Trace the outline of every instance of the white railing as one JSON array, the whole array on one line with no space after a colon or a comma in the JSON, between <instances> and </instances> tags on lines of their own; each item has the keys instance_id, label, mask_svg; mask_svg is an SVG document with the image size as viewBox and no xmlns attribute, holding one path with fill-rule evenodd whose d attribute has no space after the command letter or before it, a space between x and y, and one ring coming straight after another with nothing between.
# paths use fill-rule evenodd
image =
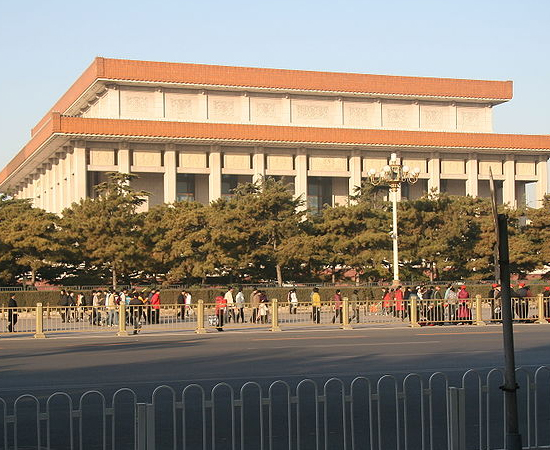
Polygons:
<instances>
[{"instance_id":1,"label":"white railing","mask_svg":"<svg viewBox=\"0 0 550 450\"><path fill-rule=\"evenodd\" d=\"M178 391L170 386L158 386L147 401L140 399L137 393L127 388L119 389L109 397L98 391L89 391L77 396L57 391L44 399L26 393L9 402L0 398L0 413L3 419L1 444L3 449L120 449L155 450L174 449L233 450L262 449L330 450L365 449L380 450L503 449L505 440L505 410L503 396L498 387L503 383L502 370L494 369L488 372L466 371L453 387L449 376L440 372L427 376L412 373L400 379L390 374L373 381L364 377L358 377L349 382L333 377L322 384L307 378L294 385L279 380L265 386L248 381L238 388L222 381L209 389L197 384L191 384ZM550 369L544 366L532 371L518 369L520 428L524 449L550 448Z\"/></svg>"}]
</instances>

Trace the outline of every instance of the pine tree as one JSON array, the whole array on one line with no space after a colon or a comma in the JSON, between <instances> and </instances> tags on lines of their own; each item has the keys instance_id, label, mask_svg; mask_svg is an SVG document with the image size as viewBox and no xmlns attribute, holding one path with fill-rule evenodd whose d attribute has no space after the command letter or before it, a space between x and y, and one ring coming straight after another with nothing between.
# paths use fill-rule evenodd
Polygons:
<instances>
[{"instance_id":1,"label":"pine tree","mask_svg":"<svg viewBox=\"0 0 550 450\"><path fill-rule=\"evenodd\" d=\"M141 243L143 220L143 214L137 213L137 209L144 201L145 192L133 190L130 186L130 182L135 176L130 174L110 173L107 181L95 187L98 196L94 198L86 198L64 210L62 214L61 226L66 240L70 246L75 264L82 263L111 271L112 287L116 287L118 278L141 268L145 257Z\"/></svg>"},{"instance_id":2,"label":"pine tree","mask_svg":"<svg viewBox=\"0 0 550 450\"><path fill-rule=\"evenodd\" d=\"M2 195L0 199L0 265L1 269L0 276L4 281L13 282L20 276L30 271L30 282L33 286L40 270L52 266L58 261L61 247L58 241L57 218L54 214L48 213L41 209L32 207L30 201L25 199L15 199Z\"/></svg>"}]
</instances>

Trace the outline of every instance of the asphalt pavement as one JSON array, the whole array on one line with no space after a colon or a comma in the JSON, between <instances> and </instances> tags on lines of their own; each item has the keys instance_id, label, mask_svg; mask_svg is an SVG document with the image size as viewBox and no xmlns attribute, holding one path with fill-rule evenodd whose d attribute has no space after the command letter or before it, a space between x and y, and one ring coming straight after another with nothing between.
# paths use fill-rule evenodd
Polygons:
<instances>
[{"instance_id":1,"label":"asphalt pavement","mask_svg":"<svg viewBox=\"0 0 550 450\"><path fill-rule=\"evenodd\" d=\"M358 376L376 377L384 374L431 373L439 371L456 375L470 369L486 370L503 366L502 337L500 325L482 327L468 326L425 327L418 329L380 326L350 330L333 329L272 332L261 330L215 332L199 335L189 332L180 332L119 337L112 335L54 335L44 340L4 335L0 340L1 365L0 370L0 396L24 392L43 393L61 390L76 392L91 389L126 387L136 388L145 393L161 383L181 386L191 383L214 384L225 380L236 384L248 381L261 381L265 383L279 379L295 383L303 378L324 379L335 377L349 379ZM550 325L522 324L515 326L516 365L533 368L550 363Z\"/></svg>"}]
</instances>

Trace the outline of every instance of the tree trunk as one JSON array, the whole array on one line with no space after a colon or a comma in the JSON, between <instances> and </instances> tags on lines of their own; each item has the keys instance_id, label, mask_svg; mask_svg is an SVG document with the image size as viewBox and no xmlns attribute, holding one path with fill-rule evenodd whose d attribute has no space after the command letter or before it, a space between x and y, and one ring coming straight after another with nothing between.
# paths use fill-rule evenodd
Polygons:
<instances>
[{"instance_id":1,"label":"tree trunk","mask_svg":"<svg viewBox=\"0 0 550 450\"><path fill-rule=\"evenodd\" d=\"M336 282L336 278L335 269L336 271L335 267L332 267L332 272L331 276L332 284L334 285Z\"/></svg>"},{"instance_id":2,"label":"tree trunk","mask_svg":"<svg viewBox=\"0 0 550 450\"><path fill-rule=\"evenodd\" d=\"M280 264L276 264L276 268L277 282L280 287L283 285L283 281L281 265Z\"/></svg>"},{"instance_id":3,"label":"tree trunk","mask_svg":"<svg viewBox=\"0 0 550 450\"><path fill-rule=\"evenodd\" d=\"M117 275L115 266L113 264L112 269L112 286L116 291L117 281Z\"/></svg>"},{"instance_id":4,"label":"tree trunk","mask_svg":"<svg viewBox=\"0 0 550 450\"><path fill-rule=\"evenodd\" d=\"M36 272L35 270L31 268L31 286L35 286L36 278Z\"/></svg>"}]
</instances>

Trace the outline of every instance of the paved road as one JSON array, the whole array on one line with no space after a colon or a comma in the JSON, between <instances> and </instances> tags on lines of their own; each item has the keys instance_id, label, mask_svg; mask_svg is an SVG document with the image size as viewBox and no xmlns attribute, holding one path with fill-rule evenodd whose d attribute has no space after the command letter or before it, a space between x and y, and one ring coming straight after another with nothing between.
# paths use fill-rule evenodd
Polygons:
<instances>
[{"instance_id":1,"label":"paved road","mask_svg":"<svg viewBox=\"0 0 550 450\"><path fill-rule=\"evenodd\" d=\"M482 327L465 326L443 327L428 327L420 329L381 327L355 330L289 331L278 333L259 331L212 333L200 336L190 333L168 333L160 335L142 335L126 337L77 335L52 337L43 340L15 337L0 338L1 367L0 372L0 394L27 391L50 391L55 389L80 390L125 386L145 388L164 383L184 385L191 382L214 383L218 381L274 380L279 379L293 381L308 377L324 379L334 376L346 378L362 375L376 376L387 373L436 372L461 373L470 368L485 369L503 366L501 328L497 325ZM530 367L550 364L550 325L515 325L517 364Z\"/></svg>"},{"instance_id":2,"label":"paved road","mask_svg":"<svg viewBox=\"0 0 550 450\"><path fill-rule=\"evenodd\" d=\"M171 333L118 337L108 334L57 336L42 340L12 336L0 337L0 396L10 404L17 395L30 392L43 400L58 389L71 393L75 399L84 391L97 389L108 395L123 386L132 388L138 395L139 401L150 401L152 389L161 384L167 384L179 391L188 384L199 383L208 390L220 381L225 381L238 389L244 382L252 380L265 387L275 380L283 379L293 386L306 377L322 382L332 377L339 377L346 382L357 376L366 376L374 382L382 375L389 373L401 378L412 372L428 375L438 371L446 372L455 386L464 372L471 368L485 371L503 365L501 328L497 325L482 327L465 326L429 327L420 329L377 327L345 331L336 329L273 332L263 331L230 331L200 335L189 333ZM550 363L550 325L516 325L517 364L529 369ZM115 448L133 448L131 422L117 428L125 438ZM55 448L70 448L61 419L53 433L58 441ZM171 448L170 427L158 430L157 441L162 448ZM102 448L97 432L83 437L86 449ZM95 414L86 418L86 423L100 423L101 415ZM442 434L435 448L445 448L446 442ZM384 413L385 423L391 423L392 412ZM215 448L229 448L227 441L220 441ZM257 431L248 434L246 439L258 439ZM217 428L221 436L227 436L229 431ZM477 438L473 433L468 440L474 445ZM310 406L304 410L311 417L314 413ZM280 448L285 448L284 436L280 437ZM198 445L201 436L195 436L194 445ZM363 433L361 442L366 443L367 436ZM315 448L312 442L302 448ZM199 412L194 409L194 417L200 417ZM57 405L56 414L64 409Z\"/></svg>"}]
</instances>

